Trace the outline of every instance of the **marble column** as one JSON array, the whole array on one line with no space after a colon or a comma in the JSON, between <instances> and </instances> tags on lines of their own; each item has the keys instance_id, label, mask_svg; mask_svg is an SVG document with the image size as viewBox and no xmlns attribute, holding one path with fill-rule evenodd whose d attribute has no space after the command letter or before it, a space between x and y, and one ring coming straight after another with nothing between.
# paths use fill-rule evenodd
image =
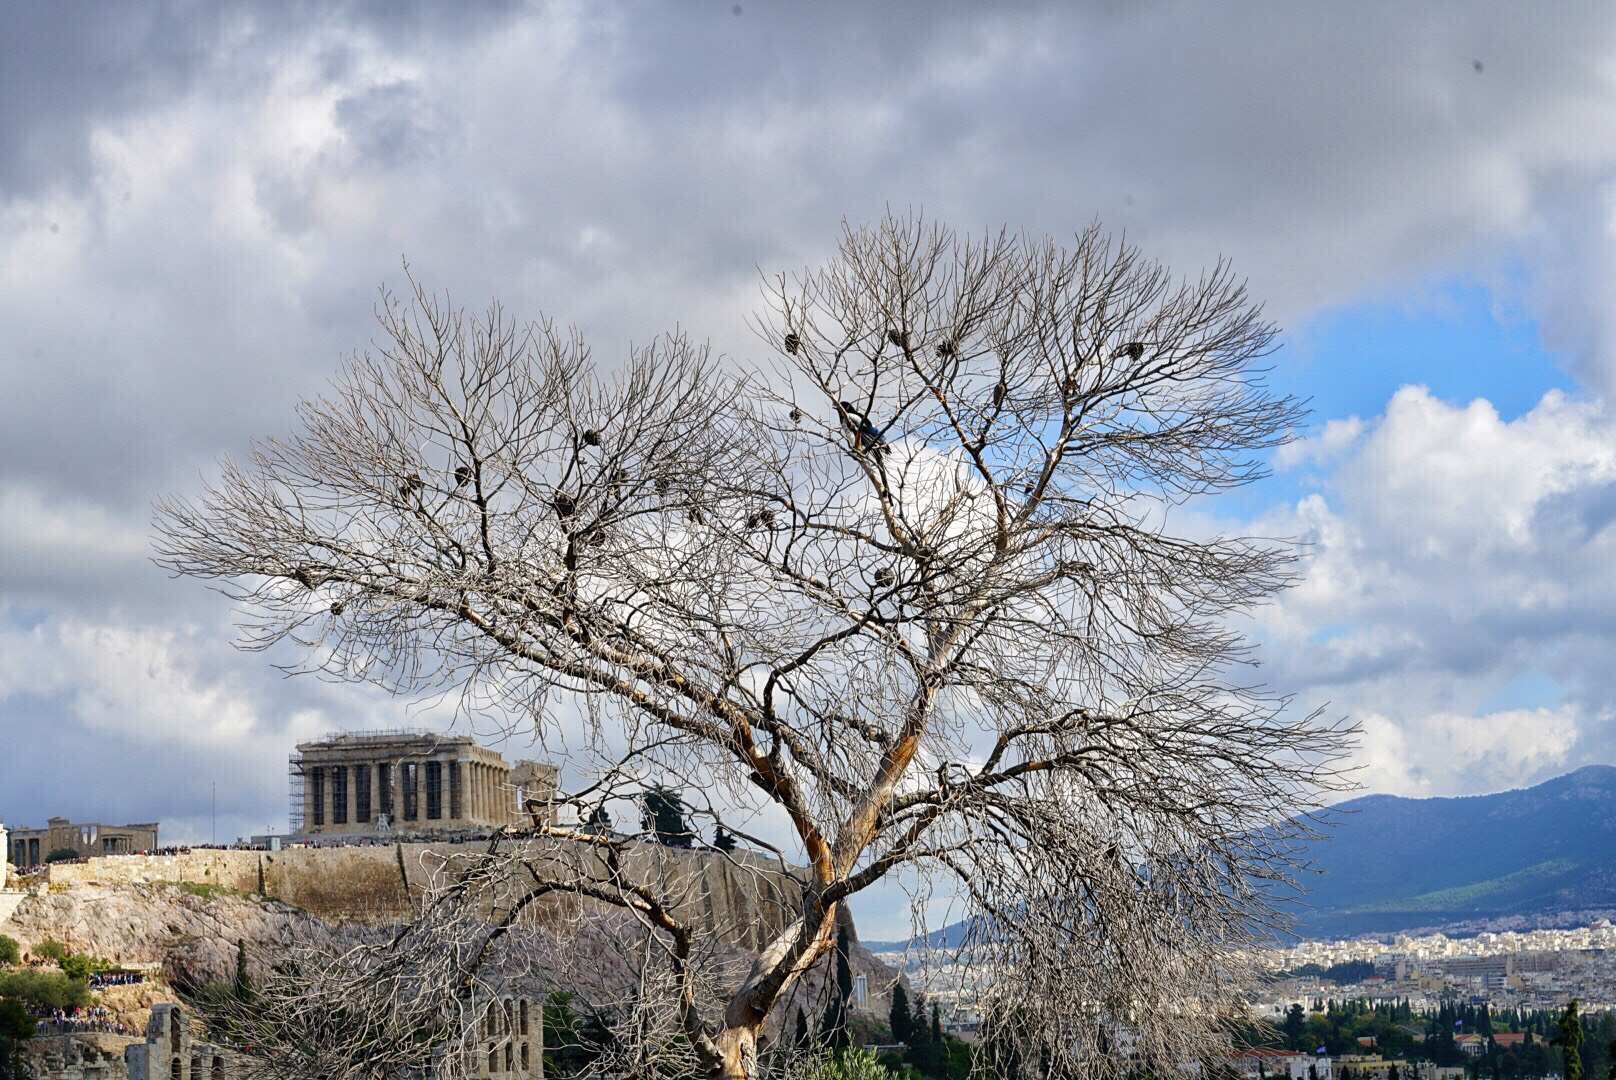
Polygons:
<instances>
[{"instance_id":1,"label":"marble column","mask_svg":"<svg viewBox=\"0 0 1616 1080\"><path fill-rule=\"evenodd\" d=\"M312 775L313 769L304 771L303 778L304 787L303 798L303 831L307 832L314 824L314 812L315 806Z\"/></svg>"},{"instance_id":2,"label":"marble column","mask_svg":"<svg viewBox=\"0 0 1616 1080\"><path fill-rule=\"evenodd\" d=\"M419 758L415 763L415 821L427 821L427 758Z\"/></svg>"},{"instance_id":3,"label":"marble column","mask_svg":"<svg viewBox=\"0 0 1616 1080\"><path fill-rule=\"evenodd\" d=\"M322 808L324 827L329 828L334 824L335 792L335 770L331 767L326 767L325 771L322 794Z\"/></svg>"},{"instance_id":4,"label":"marble column","mask_svg":"<svg viewBox=\"0 0 1616 1080\"><path fill-rule=\"evenodd\" d=\"M368 766L360 765L349 765L347 771L345 788L346 794L346 814L347 822L351 825L358 823L357 805L358 775L361 770Z\"/></svg>"}]
</instances>

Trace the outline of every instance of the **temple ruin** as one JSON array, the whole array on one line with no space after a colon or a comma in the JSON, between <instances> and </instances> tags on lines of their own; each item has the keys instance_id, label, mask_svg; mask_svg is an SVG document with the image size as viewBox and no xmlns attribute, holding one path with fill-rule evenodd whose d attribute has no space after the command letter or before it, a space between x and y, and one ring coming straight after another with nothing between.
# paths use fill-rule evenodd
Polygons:
<instances>
[{"instance_id":1,"label":"temple ruin","mask_svg":"<svg viewBox=\"0 0 1616 1080\"><path fill-rule=\"evenodd\" d=\"M96 822L73 822L64 817L51 817L44 828L17 827L11 830L8 837L10 861L20 869L41 866L53 854L72 852L73 858L86 858L104 855L125 854L154 850L158 847L159 824L155 822L109 825Z\"/></svg>"},{"instance_id":2,"label":"temple ruin","mask_svg":"<svg viewBox=\"0 0 1616 1080\"><path fill-rule=\"evenodd\" d=\"M477 744L470 736L445 736L422 731L395 730L339 734L299 744L290 759L290 832L306 836L447 833L483 830L533 823L531 806L547 807L556 787L557 770L552 764L523 760L508 764L501 755Z\"/></svg>"},{"instance_id":3,"label":"temple ruin","mask_svg":"<svg viewBox=\"0 0 1616 1080\"><path fill-rule=\"evenodd\" d=\"M193 1041L180 1005L164 1003L153 1006L143 1042L134 1043L124 1049L124 1062L128 1080L232 1080L236 1073L228 1050L210 1043Z\"/></svg>"}]
</instances>

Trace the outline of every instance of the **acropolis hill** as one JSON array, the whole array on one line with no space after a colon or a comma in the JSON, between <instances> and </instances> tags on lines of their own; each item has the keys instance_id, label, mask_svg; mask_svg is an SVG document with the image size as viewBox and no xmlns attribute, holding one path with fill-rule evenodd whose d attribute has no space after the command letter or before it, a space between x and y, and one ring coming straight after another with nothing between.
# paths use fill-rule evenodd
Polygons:
<instances>
[{"instance_id":1,"label":"acropolis hill","mask_svg":"<svg viewBox=\"0 0 1616 1080\"><path fill-rule=\"evenodd\" d=\"M289 834L260 849L199 848L177 852L98 855L40 866L28 880L34 893L56 894L86 886L185 885L278 901L325 920L388 923L407 917L434 879L487 852L491 834L546 818L558 779L555 765L522 759L512 763L467 736L395 729L334 734L299 744L289 758ZM633 846L626 870L674 900L676 913L730 946L754 951L790 921L784 899L799 886L778 861L741 850L723 855L648 842ZM543 863L555 857L553 850L531 840L509 839L503 844L526 848L529 861ZM588 902L557 896L534 908L535 919ZM488 896L490 912L509 898Z\"/></svg>"},{"instance_id":2,"label":"acropolis hill","mask_svg":"<svg viewBox=\"0 0 1616 1080\"><path fill-rule=\"evenodd\" d=\"M412 895L417 898L435 872L487 851L487 840L460 842L402 842L390 845L292 848L278 851L200 849L178 854L97 857L80 862L52 864L43 871L47 894L83 886L166 883L201 885L281 901L328 921L390 922L410 915ZM753 951L790 921L781 900L796 885L775 861L739 850L722 857L709 852L682 850L647 842L636 851L630 868L682 899L675 910L731 945ZM557 898L552 906L577 903ZM535 848L534 859L545 859Z\"/></svg>"}]
</instances>

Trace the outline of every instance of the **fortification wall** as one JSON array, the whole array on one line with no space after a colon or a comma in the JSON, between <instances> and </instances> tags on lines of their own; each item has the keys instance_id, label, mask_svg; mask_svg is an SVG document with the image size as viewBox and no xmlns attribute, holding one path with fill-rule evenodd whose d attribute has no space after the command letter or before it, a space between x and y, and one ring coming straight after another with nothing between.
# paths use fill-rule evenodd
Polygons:
<instances>
[{"instance_id":1,"label":"fortification wall","mask_svg":"<svg viewBox=\"0 0 1616 1080\"><path fill-rule=\"evenodd\" d=\"M328 920L389 921L405 916L435 873L486 852L486 841L288 849L277 852L202 850L170 855L99 856L80 863L50 864L47 877L52 891L80 886L164 883L210 886L247 894L263 894ZM635 878L656 885L660 894L672 898L679 915L741 948L756 951L791 920L788 899L797 892L794 880L771 861L739 851L726 856L704 851L682 851L644 843L633 850L626 863ZM576 902L557 898L538 914L577 910ZM536 864L553 864L554 857L531 846L526 853ZM490 907L498 907L507 896L488 896Z\"/></svg>"},{"instance_id":2,"label":"fortification wall","mask_svg":"<svg viewBox=\"0 0 1616 1080\"><path fill-rule=\"evenodd\" d=\"M52 886L69 887L86 884L140 884L156 882L210 884L250 891L255 883L259 854L271 854L251 851L206 850L170 855L130 855L96 856L80 862L48 864L46 868L47 881Z\"/></svg>"}]
</instances>

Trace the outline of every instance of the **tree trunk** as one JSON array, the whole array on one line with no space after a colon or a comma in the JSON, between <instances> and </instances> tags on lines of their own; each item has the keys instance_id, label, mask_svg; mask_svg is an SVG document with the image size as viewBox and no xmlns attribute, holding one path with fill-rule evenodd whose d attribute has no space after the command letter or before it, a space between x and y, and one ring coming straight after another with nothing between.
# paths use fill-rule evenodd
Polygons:
<instances>
[{"instance_id":1,"label":"tree trunk","mask_svg":"<svg viewBox=\"0 0 1616 1080\"><path fill-rule=\"evenodd\" d=\"M758 1027L726 1027L717 1038L720 1060L711 1075L714 1080L753 1080L757 1075L757 1049Z\"/></svg>"},{"instance_id":2,"label":"tree trunk","mask_svg":"<svg viewBox=\"0 0 1616 1080\"><path fill-rule=\"evenodd\" d=\"M764 949L742 987L730 1001L725 1011L723 1026L716 1038L717 1059L709 1070L710 1080L754 1080L758 1075L758 1039L769 1013L803 973L823 956L832 946L840 905L834 904L817 916L817 924L808 929L799 917Z\"/></svg>"}]
</instances>

